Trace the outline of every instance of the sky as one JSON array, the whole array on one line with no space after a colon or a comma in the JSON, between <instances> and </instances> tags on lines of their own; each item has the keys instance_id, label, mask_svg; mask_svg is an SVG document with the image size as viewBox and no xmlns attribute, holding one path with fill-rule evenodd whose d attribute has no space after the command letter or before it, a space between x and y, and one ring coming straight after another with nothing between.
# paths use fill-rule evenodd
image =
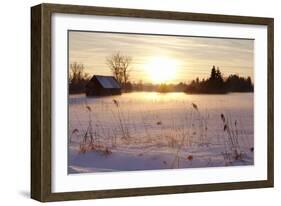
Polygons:
<instances>
[{"instance_id":1,"label":"sky","mask_svg":"<svg viewBox=\"0 0 281 206\"><path fill-rule=\"evenodd\" d=\"M120 54L131 57L132 61L130 65L130 81L134 82L153 83L176 83L183 82L188 83L197 77L200 79L209 77L211 68L214 65L220 69L224 77L226 77L231 74L237 74L244 77L250 76L253 80L254 54L254 40L244 39L211 38L203 37L175 36L132 34L109 33L99 32L89 32L69 31L69 64L76 62L84 64L85 71L91 75L112 75L111 71L106 62L107 58L119 52Z\"/></svg>"}]
</instances>

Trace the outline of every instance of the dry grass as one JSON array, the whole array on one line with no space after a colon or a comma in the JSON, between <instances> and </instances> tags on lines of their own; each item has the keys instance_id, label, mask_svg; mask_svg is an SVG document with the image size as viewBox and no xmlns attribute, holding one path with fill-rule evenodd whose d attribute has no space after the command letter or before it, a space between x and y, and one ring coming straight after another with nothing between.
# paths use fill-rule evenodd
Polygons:
<instances>
[{"instance_id":1,"label":"dry grass","mask_svg":"<svg viewBox=\"0 0 281 206\"><path fill-rule=\"evenodd\" d=\"M88 113L88 125L86 129L74 129L70 136L70 143L74 135L78 140L80 137L79 150L80 155L89 152L96 152L105 155L111 155L115 149L121 146L133 147L139 144L156 145L165 146L170 149L174 159L171 162L165 161L161 162L168 167L173 168L180 168L180 161L187 161L190 165L197 158L201 158L193 154L186 155L186 149L194 146L207 148L212 144L209 138L208 131L208 122L209 114L200 111L200 107L196 103L192 103L185 113L185 117L183 121L179 123L176 120L177 117L173 117L172 113L167 117L171 123L167 129L167 119L160 119L156 111L139 112L138 118L142 121L136 123L122 107L122 104L115 99L112 100L113 109L110 109L115 125L111 128L105 128L103 123L99 121L98 117L92 118L94 109L88 105L85 105L85 108ZM224 151L221 152L226 165L231 165L236 160L243 160L243 154L240 149L238 121L232 121L231 116L226 117L223 113L219 116L223 124L223 131L224 135L222 136ZM152 151L152 149L144 150L137 155L142 156ZM142 128L143 137L138 137L139 128ZM151 131L157 126L159 133L155 134ZM212 159L210 156L206 166L212 165ZM148 118L153 123L147 122ZM254 148L248 148L253 152ZM78 119L79 124L81 125Z\"/></svg>"}]
</instances>

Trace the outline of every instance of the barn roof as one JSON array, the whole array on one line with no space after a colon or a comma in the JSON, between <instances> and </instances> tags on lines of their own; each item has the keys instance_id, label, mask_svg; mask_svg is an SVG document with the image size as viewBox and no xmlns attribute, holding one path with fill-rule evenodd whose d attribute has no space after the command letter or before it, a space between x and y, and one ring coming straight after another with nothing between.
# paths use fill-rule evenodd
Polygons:
<instances>
[{"instance_id":1,"label":"barn roof","mask_svg":"<svg viewBox=\"0 0 281 206\"><path fill-rule=\"evenodd\" d=\"M101 84L103 88L112 89L114 88L121 89L121 87L117 81L113 76L106 76L94 75L93 78L96 78L100 84Z\"/></svg>"}]
</instances>

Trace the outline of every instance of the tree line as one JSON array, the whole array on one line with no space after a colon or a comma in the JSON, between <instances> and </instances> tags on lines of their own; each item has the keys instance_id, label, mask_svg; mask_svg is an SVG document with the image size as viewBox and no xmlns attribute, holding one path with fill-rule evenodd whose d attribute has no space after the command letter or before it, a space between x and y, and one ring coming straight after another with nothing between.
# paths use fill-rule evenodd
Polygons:
<instances>
[{"instance_id":1,"label":"tree line","mask_svg":"<svg viewBox=\"0 0 281 206\"><path fill-rule=\"evenodd\" d=\"M106 64L109 68L112 74L116 79L121 86L123 91L131 91L132 89L132 85L130 81L129 81L131 69L131 65L132 59L130 56L123 55L119 52L117 53L112 55L106 58ZM86 88L87 83L89 82L91 78L88 73L85 72L85 69L84 64L75 62L74 62L70 64L69 81L69 93L72 94L80 93L84 93Z\"/></svg>"},{"instance_id":2,"label":"tree line","mask_svg":"<svg viewBox=\"0 0 281 206\"><path fill-rule=\"evenodd\" d=\"M238 75L234 74L229 75L227 78L223 78L223 77L219 68L217 66L217 69L214 65L211 70L211 73L209 78L200 80L197 78L190 83L186 88L185 92L190 93L194 93L221 94L231 92L253 92L254 90L254 86L250 77L245 78Z\"/></svg>"},{"instance_id":3,"label":"tree line","mask_svg":"<svg viewBox=\"0 0 281 206\"><path fill-rule=\"evenodd\" d=\"M119 52L106 58L106 63L110 70L112 74L120 84L123 92L138 91L155 91L164 93L167 92L179 92L194 93L221 94L231 92L253 92L254 88L252 81L250 77L245 78L235 74L230 75L226 78L224 78L219 68L214 66L212 67L209 78L200 80L197 78L193 80L188 84L181 82L177 84L161 84L143 83L140 81L137 83L130 81L130 72L132 71L131 64L133 59L129 56L123 55ZM85 72L85 68L83 64L75 62L70 64L69 81L69 94L84 93L86 86L91 78L88 73Z\"/></svg>"},{"instance_id":4,"label":"tree line","mask_svg":"<svg viewBox=\"0 0 281 206\"><path fill-rule=\"evenodd\" d=\"M86 85L87 85L90 79L90 78L89 74L85 72L85 68L83 64L81 63L74 62L70 64L69 71L69 93L72 94L82 93L85 92Z\"/></svg>"}]
</instances>

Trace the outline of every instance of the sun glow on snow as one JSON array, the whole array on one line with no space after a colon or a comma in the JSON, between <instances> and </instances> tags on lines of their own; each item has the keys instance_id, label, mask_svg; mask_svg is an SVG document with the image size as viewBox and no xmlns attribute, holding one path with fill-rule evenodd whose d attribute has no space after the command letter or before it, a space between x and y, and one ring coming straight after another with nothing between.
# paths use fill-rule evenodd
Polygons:
<instances>
[{"instance_id":1,"label":"sun glow on snow","mask_svg":"<svg viewBox=\"0 0 281 206\"><path fill-rule=\"evenodd\" d=\"M177 74L177 72L178 66L177 61L167 57L155 57L151 59L150 59L146 65L145 64L145 69L149 76L150 80L153 83L166 83L171 81L174 80Z\"/></svg>"}]
</instances>

